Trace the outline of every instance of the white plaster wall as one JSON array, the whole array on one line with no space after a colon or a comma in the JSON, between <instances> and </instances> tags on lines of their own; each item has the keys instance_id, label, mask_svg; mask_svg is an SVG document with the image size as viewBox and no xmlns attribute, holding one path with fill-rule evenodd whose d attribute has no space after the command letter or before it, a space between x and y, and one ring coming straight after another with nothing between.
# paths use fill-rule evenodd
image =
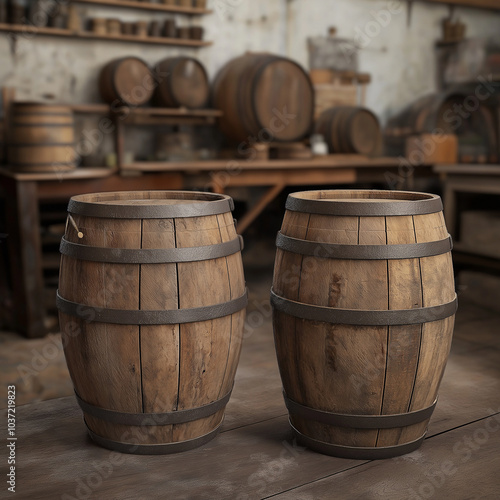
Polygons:
<instances>
[{"instance_id":1,"label":"white plaster wall","mask_svg":"<svg viewBox=\"0 0 500 500\"><path fill-rule=\"evenodd\" d=\"M226 61L246 51L268 51L290 56L307 67L306 37L325 34L329 26L337 26L339 37L354 38L373 20L372 12L379 12L395 2L391 0L209 0L208 4L217 11L212 15L197 18L177 17L178 24L198 23L205 27L206 39L214 40L213 46L199 50L138 44L106 42L48 37L19 38L14 43L4 34L0 34L0 85L17 86L20 99L36 99L44 96L62 102L97 102L99 98L97 90L97 78L100 68L112 58L135 54L152 64L165 57L180 54L193 55L203 61L212 79ZM367 104L378 113L383 120L415 98L435 88L434 42L441 36L441 19L447 15L448 7L414 2L411 25L407 26L407 2L402 1L398 13L392 15L389 23L360 50L359 69L371 73L373 81L367 94ZM455 10L467 24L469 36L485 36L498 34L500 30L500 14L472 9ZM94 15L120 18L124 20L153 19L163 20L171 16L156 13L146 14L137 11L121 9L87 8L80 6L81 11L90 17Z\"/></svg>"}]
</instances>

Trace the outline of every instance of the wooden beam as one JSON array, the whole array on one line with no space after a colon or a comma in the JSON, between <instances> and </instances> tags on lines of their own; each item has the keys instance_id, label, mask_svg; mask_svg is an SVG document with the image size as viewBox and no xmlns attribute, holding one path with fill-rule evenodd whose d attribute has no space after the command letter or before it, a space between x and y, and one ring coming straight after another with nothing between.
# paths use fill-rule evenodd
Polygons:
<instances>
[{"instance_id":1,"label":"wooden beam","mask_svg":"<svg viewBox=\"0 0 500 500\"><path fill-rule=\"evenodd\" d=\"M237 231L240 235L246 230L255 219L259 216L269 203L275 199L283 189L286 185L282 183L273 186L267 190L250 210L245 213L245 214L237 224Z\"/></svg>"},{"instance_id":2,"label":"wooden beam","mask_svg":"<svg viewBox=\"0 0 500 500\"><path fill-rule=\"evenodd\" d=\"M424 2L437 4L435 3L457 6L475 8L487 9L500 10L500 2L497 0L419 0Z\"/></svg>"}]
</instances>

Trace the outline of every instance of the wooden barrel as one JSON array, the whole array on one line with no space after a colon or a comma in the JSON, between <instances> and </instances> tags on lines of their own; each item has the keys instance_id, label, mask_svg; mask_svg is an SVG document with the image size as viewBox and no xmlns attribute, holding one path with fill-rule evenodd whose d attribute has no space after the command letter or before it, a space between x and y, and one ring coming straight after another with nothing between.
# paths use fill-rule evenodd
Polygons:
<instances>
[{"instance_id":1,"label":"wooden barrel","mask_svg":"<svg viewBox=\"0 0 500 500\"><path fill-rule=\"evenodd\" d=\"M480 101L474 94L475 87L466 87L460 89L427 95L418 99L404 109L398 114L389 119L384 131L384 144L387 153L393 155L404 155L406 151L406 142L408 138L416 135L438 133L436 134L457 134L459 143L459 153L462 145L466 147L471 141L480 152L486 150L489 161L493 162L497 160L499 146L495 131L495 123L494 114L485 101Z\"/></svg>"},{"instance_id":2,"label":"wooden barrel","mask_svg":"<svg viewBox=\"0 0 500 500\"><path fill-rule=\"evenodd\" d=\"M146 104L152 97L155 85L152 73L146 63L142 60L136 57L126 57L114 60L105 65L100 74L99 81L99 88L102 99L106 102L112 104L121 104L133 106L138 106Z\"/></svg>"},{"instance_id":3,"label":"wooden barrel","mask_svg":"<svg viewBox=\"0 0 500 500\"><path fill-rule=\"evenodd\" d=\"M381 145L381 133L379 121L375 115L369 110L365 108L353 106L341 106L328 109L321 114L316 123L316 131L323 135L329 147L330 153L350 153L366 155L372 155L379 154Z\"/></svg>"},{"instance_id":4,"label":"wooden barrel","mask_svg":"<svg viewBox=\"0 0 500 500\"><path fill-rule=\"evenodd\" d=\"M408 453L418 448L424 439L428 422L436 403L437 394L451 344L456 307L450 238L445 226L440 197L430 194L395 191L368 191L333 190L301 192L289 195L282 227L277 239L277 251L271 296L276 350L292 429L302 444L321 453L353 459L380 459Z\"/></svg>"},{"instance_id":5,"label":"wooden barrel","mask_svg":"<svg viewBox=\"0 0 500 500\"><path fill-rule=\"evenodd\" d=\"M247 297L241 258L242 242L236 233L232 213L233 203L231 197L206 193L175 191L141 191L90 194L75 196L70 200L68 221L61 247L62 253L57 301L66 360L90 436L99 445L122 452L142 454L161 454L188 450L208 442L220 428L232 388L239 357Z\"/></svg>"},{"instance_id":6,"label":"wooden barrel","mask_svg":"<svg viewBox=\"0 0 500 500\"><path fill-rule=\"evenodd\" d=\"M158 106L171 107L184 107L192 109L201 108L206 105L209 97L209 82L206 70L199 60L188 57L175 57L173 58L167 58L159 62L156 67L156 76L158 83L154 92L154 101Z\"/></svg>"},{"instance_id":7,"label":"wooden barrel","mask_svg":"<svg viewBox=\"0 0 500 500\"><path fill-rule=\"evenodd\" d=\"M214 84L214 106L225 114L219 120L221 130L230 138L236 141L243 141L253 137L260 142L281 141L300 141L311 131L314 111L314 91L309 77L302 67L292 60L279 56L268 54L246 54L229 62L219 73Z\"/></svg>"},{"instance_id":8,"label":"wooden barrel","mask_svg":"<svg viewBox=\"0 0 500 500\"><path fill-rule=\"evenodd\" d=\"M16 171L25 172L57 172L73 170L76 166L75 151L74 118L71 108L67 106L30 103L14 103L12 111L12 117L8 135L9 139L8 155L11 168Z\"/></svg>"}]
</instances>

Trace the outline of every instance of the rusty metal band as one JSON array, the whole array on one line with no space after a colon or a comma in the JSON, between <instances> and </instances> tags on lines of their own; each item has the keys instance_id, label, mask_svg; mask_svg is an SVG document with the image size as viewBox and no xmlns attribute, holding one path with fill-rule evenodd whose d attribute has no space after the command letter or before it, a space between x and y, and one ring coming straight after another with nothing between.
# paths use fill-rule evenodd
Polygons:
<instances>
[{"instance_id":1,"label":"rusty metal band","mask_svg":"<svg viewBox=\"0 0 500 500\"><path fill-rule=\"evenodd\" d=\"M425 440L426 432L419 438L413 441L399 445L382 447L357 447L332 444L317 440L303 434L294 427L290 421L290 425L299 443L314 451L324 454L342 458L368 460L386 459L410 453L418 449Z\"/></svg>"},{"instance_id":2,"label":"rusty metal band","mask_svg":"<svg viewBox=\"0 0 500 500\"><path fill-rule=\"evenodd\" d=\"M385 429L410 426L424 421L430 418L434 410L437 403L437 398L432 405L423 409L411 412L399 414L381 415L359 415L334 413L316 409L300 404L292 400L283 392L284 400L290 414L325 424L356 429Z\"/></svg>"},{"instance_id":3,"label":"rusty metal band","mask_svg":"<svg viewBox=\"0 0 500 500\"><path fill-rule=\"evenodd\" d=\"M18 123L14 122L11 127L28 127L51 128L53 127L58 128L73 128L74 124L72 120L71 122L63 123Z\"/></svg>"},{"instance_id":4,"label":"rusty metal band","mask_svg":"<svg viewBox=\"0 0 500 500\"><path fill-rule=\"evenodd\" d=\"M30 148L53 147L55 146L60 147L74 147L76 143L74 142L67 142L63 143L57 142L30 143L12 142L9 144L9 148L24 148L22 149Z\"/></svg>"},{"instance_id":5,"label":"rusty metal band","mask_svg":"<svg viewBox=\"0 0 500 500\"><path fill-rule=\"evenodd\" d=\"M215 259L232 255L243 249L243 238L240 236L233 240L219 244L196 247L161 249L129 249L96 247L70 242L63 237L60 246L60 253L79 260L110 263L139 264L176 263L201 261Z\"/></svg>"},{"instance_id":6,"label":"rusty metal band","mask_svg":"<svg viewBox=\"0 0 500 500\"><path fill-rule=\"evenodd\" d=\"M83 202L72 198L69 203L68 208L69 213L91 217L106 218L129 219L153 219L193 217L215 215L231 212L234 208L234 203L232 198L221 195L210 195L204 194L203 198L203 202L189 204L155 205L119 205L100 203Z\"/></svg>"},{"instance_id":7,"label":"rusty metal band","mask_svg":"<svg viewBox=\"0 0 500 500\"><path fill-rule=\"evenodd\" d=\"M83 412L96 418L116 424L136 426L156 426L181 424L208 417L225 408L230 398L232 389L222 398L203 406L190 409L161 413L132 413L115 411L92 405L81 399L75 390L75 395L78 403Z\"/></svg>"},{"instance_id":8,"label":"rusty metal band","mask_svg":"<svg viewBox=\"0 0 500 500\"><path fill-rule=\"evenodd\" d=\"M341 216L404 216L430 214L442 211L443 208L441 198L435 195L426 199L402 201L389 201L371 202L369 201L357 202L347 200L309 199L296 198L292 194L287 197L286 206L287 210L313 214L317 214Z\"/></svg>"},{"instance_id":9,"label":"rusty metal band","mask_svg":"<svg viewBox=\"0 0 500 500\"><path fill-rule=\"evenodd\" d=\"M349 245L325 243L320 242L303 240L291 237L278 232L276 240L276 246L282 250L302 255L313 256L319 258L344 259L351 260L376 260L399 259L407 259L433 256L443 254L452 250L452 241L451 236L444 239L430 242L407 244L381 245Z\"/></svg>"},{"instance_id":10,"label":"rusty metal band","mask_svg":"<svg viewBox=\"0 0 500 500\"><path fill-rule=\"evenodd\" d=\"M47 162L29 162L31 163L13 161L9 163L13 166L26 167L54 167L55 171L57 171L57 167L64 166L71 166L76 167L76 161L68 162L61 162L57 161ZM39 172L42 173L44 172Z\"/></svg>"},{"instance_id":11,"label":"rusty metal band","mask_svg":"<svg viewBox=\"0 0 500 500\"><path fill-rule=\"evenodd\" d=\"M386 326L417 324L441 320L454 315L457 309L457 298L450 302L443 305L411 309L389 310L364 310L332 308L301 303L278 296L271 289L271 304L276 310L297 318L334 324Z\"/></svg>"},{"instance_id":12,"label":"rusty metal band","mask_svg":"<svg viewBox=\"0 0 500 500\"><path fill-rule=\"evenodd\" d=\"M88 432L92 440L97 444L105 448L122 453L145 455L156 455L169 454L188 451L204 445L213 439L219 432L223 422L223 418L218 426L213 430L206 434L193 439L173 443L155 444L144 444L128 443L111 440L95 434L89 427L86 421L84 420Z\"/></svg>"},{"instance_id":13,"label":"rusty metal band","mask_svg":"<svg viewBox=\"0 0 500 500\"><path fill-rule=\"evenodd\" d=\"M61 297L57 290L56 303L57 307L62 313L81 318L89 322L136 325L149 325L180 324L205 321L227 316L235 313L245 308L248 301L247 289L243 295L235 299L223 303L200 307L169 310L125 310L102 308L94 306L72 302Z\"/></svg>"}]
</instances>

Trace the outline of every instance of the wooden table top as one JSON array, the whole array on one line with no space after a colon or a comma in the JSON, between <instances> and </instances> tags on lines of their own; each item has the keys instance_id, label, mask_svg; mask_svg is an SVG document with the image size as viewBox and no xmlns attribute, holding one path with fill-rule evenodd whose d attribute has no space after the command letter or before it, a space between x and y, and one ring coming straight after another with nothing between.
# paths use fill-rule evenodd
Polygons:
<instances>
[{"instance_id":1,"label":"wooden table top","mask_svg":"<svg viewBox=\"0 0 500 500\"><path fill-rule=\"evenodd\" d=\"M489 500L497 499L500 486L500 342L497 332L498 316L487 316L482 309L462 303L459 312L452 352L441 387L440 396L425 442L419 450L405 457L373 462L342 459L321 455L292 444L274 352L270 317L264 313L265 322L245 339L235 386L221 434L201 448L181 454L166 456L145 456L123 455L98 447L87 438L81 414L74 398L70 397L22 406L17 409L17 495L11 498L44 500L86 498L105 500L147 500L156 499L195 500L221 499L242 500L273 497L279 500L382 499L411 498L412 491L422 495L434 488L434 498L447 499L483 498ZM1 435L6 436L5 419L1 419ZM1 462L1 473L6 474L6 459Z\"/></svg>"}]
</instances>

